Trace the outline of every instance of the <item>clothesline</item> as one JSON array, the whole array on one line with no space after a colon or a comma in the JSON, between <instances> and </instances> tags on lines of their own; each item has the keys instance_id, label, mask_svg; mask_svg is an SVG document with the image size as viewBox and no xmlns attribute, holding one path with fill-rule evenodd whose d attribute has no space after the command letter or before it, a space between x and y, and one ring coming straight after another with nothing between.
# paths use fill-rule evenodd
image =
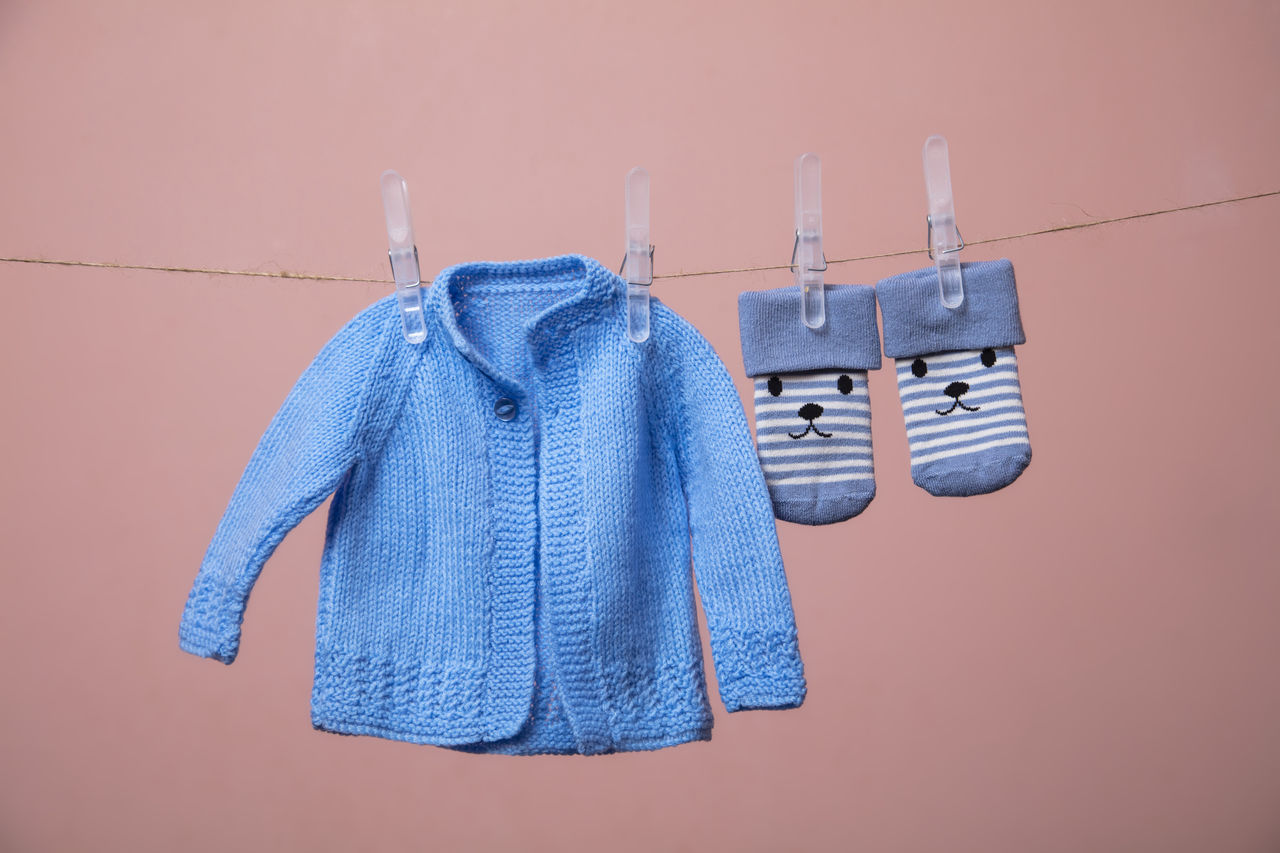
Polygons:
<instances>
[{"instance_id":1,"label":"clothesline","mask_svg":"<svg viewBox=\"0 0 1280 853\"><path fill-rule=\"evenodd\" d=\"M0 262L64 266L247 277L391 284L391 280L285 271L268 271L152 265L77 260L21 257L0 257ZM1086 229L1122 222L1278 196L1280 190L1276 190L1182 206L1069 224L1007 235L966 241L966 247L1003 242L1056 233ZM791 264L770 265L658 274L653 275L654 281L661 280L789 269ZM828 265L842 264L928 253L927 247L884 252L847 258L828 259Z\"/></svg>"}]
</instances>

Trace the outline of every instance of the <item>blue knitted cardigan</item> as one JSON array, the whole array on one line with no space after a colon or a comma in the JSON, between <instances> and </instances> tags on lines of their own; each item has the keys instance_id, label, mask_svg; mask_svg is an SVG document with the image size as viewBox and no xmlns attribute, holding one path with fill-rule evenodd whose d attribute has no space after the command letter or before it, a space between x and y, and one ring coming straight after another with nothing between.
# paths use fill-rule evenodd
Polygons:
<instances>
[{"instance_id":1,"label":"blue knitted cardigan","mask_svg":"<svg viewBox=\"0 0 1280 853\"><path fill-rule=\"evenodd\" d=\"M442 272L424 296L428 339L417 347L403 340L394 296L377 301L337 333L303 374L264 433L231 497L188 597L179 632L182 650L230 664L237 655L246 600L264 563L287 532L333 493L320 574L311 723L318 729L488 752L586 754L655 748L710 738L711 721L694 600L694 577L704 608L721 698L728 711L799 706L806 692L792 609L768 495L735 386L711 345L688 323L654 298L651 337L639 346L626 337L625 282L591 258L573 255L526 262L461 264Z\"/></svg>"}]
</instances>

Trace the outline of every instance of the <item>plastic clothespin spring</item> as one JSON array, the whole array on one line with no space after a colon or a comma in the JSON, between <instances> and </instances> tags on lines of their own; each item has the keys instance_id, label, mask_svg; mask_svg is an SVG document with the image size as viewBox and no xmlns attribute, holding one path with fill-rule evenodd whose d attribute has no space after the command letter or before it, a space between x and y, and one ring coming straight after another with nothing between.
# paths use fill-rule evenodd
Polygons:
<instances>
[{"instance_id":1,"label":"plastic clothespin spring","mask_svg":"<svg viewBox=\"0 0 1280 853\"><path fill-rule=\"evenodd\" d=\"M944 136L934 134L925 141L922 154L928 201L927 228L927 240L930 258L934 260L939 282L940 298L943 305L950 309L958 308L964 301L962 272L958 253L964 248L964 242L957 227L951 182L948 145Z\"/></svg>"},{"instance_id":2,"label":"plastic clothespin spring","mask_svg":"<svg viewBox=\"0 0 1280 853\"><path fill-rule=\"evenodd\" d=\"M795 282L801 293L802 321L809 328L821 328L825 323L825 304L824 273L828 266L824 253L821 202L821 162L817 154L805 153L795 160L795 239L791 264Z\"/></svg>"},{"instance_id":3,"label":"plastic clothespin spring","mask_svg":"<svg viewBox=\"0 0 1280 853\"><path fill-rule=\"evenodd\" d=\"M650 332L650 286L653 281L653 262L654 248L650 240L650 189L649 174L644 168L637 166L630 170L625 182L626 252L620 272L624 274L627 285L627 314L628 336L632 342L641 343L648 339Z\"/></svg>"},{"instance_id":4,"label":"plastic clothespin spring","mask_svg":"<svg viewBox=\"0 0 1280 853\"><path fill-rule=\"evenodd\" d=\"M411 219L407 185L403 178L393 170L388 170L381 175L381 191L389 243L388 254L398 298L404 336L410 344L419 344L425 340L426 334L422 295L420 268Z\"/></svg>"}]
</instances>

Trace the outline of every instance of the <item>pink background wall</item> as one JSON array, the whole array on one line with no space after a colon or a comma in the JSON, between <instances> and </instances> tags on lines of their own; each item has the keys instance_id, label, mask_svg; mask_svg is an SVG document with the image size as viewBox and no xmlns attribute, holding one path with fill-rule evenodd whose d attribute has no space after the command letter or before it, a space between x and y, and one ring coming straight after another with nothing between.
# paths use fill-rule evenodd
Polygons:
<instances>
[{"instance_id":1,"label":"pink background wall","mask_svg":"<svg viewBox=\"0 0 1280 853\"><path fill-rule=\"evenodd\" d=\"M1272 851L1280 848L1280 572L1276 555L1280 422L1275 343L1280 303L1273 248L1280 197L966 250L966 260L1008 256L1016 263L1029 342L1019 354L1036 460L1013 488L969 501L934 499L912 485L892 374L872 375L879 496L862 518L821 529L779 525L811 688L798 712L718 714L714 741L660 752L587 759L486 757L310 730L308 708L323 513L304 521L269 562L249 606L242 657L230 669L180 653L176 635L182 604L215 524L257 438L294 380L331 333L390 286L0 264L0 431L6 451L0 485L0 850L849 849L876 851ZM828 255L838 258L920 246L925 228L919 146L934 131L950 137L960 226L971 240L1280 188L1280 8L1273 3L633 3L247 3L4 3L0 12L0 255L387 277L377 175L394 166L410 180L423 267L579 251L615 264L622 251L622 176L638 162L652 171L658 273L788 261L793 157L809 149L823 155ZM736 293L788 282L779 272L661 281L655 291L711 338L747 397L736 330ZM834 267L828 280L865 282L926 263L922 256Z\"/></svg>"}]
</instances>

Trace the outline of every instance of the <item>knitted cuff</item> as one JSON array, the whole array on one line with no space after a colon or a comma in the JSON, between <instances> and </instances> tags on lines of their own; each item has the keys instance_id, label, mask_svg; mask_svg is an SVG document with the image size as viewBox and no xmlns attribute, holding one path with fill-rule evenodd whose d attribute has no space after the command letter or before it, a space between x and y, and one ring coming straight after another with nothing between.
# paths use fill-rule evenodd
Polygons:
<instances>
[{"instance_id":1,"label":"knitted cuff","mask_svg":"<svg viewBox=\"0 0 1280 853\"><path fill-rule=\"evenodd\" d=\"M745 369L748 376L821 370L866 370L880 368L881 359L875 309L876 290L870 285L826 285L826 323L819 329L810 329L801 321L801 291L794 286L762 291L746 291L739 295L740 336Z\"/></svg>"},{"instance_id":2,"label":"knitted cuff","mask_svg":"<svg viewBox=\"0 0 1280 853\"><path fill-rule=\"evenodd\" d=\"M185 616L180 623L179 636L179 647L187 653L216 660L226 664L232 663L238 654L239 635L228 638L224 632L208 628Z\"/></svg>"},{"instance_id":3,"label":"knitted cuff","mask_svg":"<svg viewBox=\"0 0 1280 853\"><path fill-rule=\"evenodd\" d=\"M720 696L728 712L762 709L785 709L799 707L805 699L807 687L794 629L773 631L731 632L722 637L711 637Z\"/></svg>"},{"instance_id":4,"label":"knitted cuff","mask_svg":"<svg viewBox=\"0 0 1280 853\"><path fill-rule=\"evenodd\" d=\"M950 309L941 304L936 270L933 266L884 279L874 287L880 304L884 330L884 355L892 359L945 352L1019 345L1026 341L1020 319L1013 266L1008 259L994 261L961 263L965 299L958 308Z\"/></svg>"},{"instance_id":5,"label":"knitted cuff","mask_svg":"<svg viewBox=\"0 0 1280 853\"><path fill-rule=\"evenodd\" d=\"M761 674L759 678L749 682L741 680L729 690L721 690L721 698L728 713L753 710L784 710L798 708L803 704L807 692L803 673L789 669Z\"/></svg>"}]
</instances>

